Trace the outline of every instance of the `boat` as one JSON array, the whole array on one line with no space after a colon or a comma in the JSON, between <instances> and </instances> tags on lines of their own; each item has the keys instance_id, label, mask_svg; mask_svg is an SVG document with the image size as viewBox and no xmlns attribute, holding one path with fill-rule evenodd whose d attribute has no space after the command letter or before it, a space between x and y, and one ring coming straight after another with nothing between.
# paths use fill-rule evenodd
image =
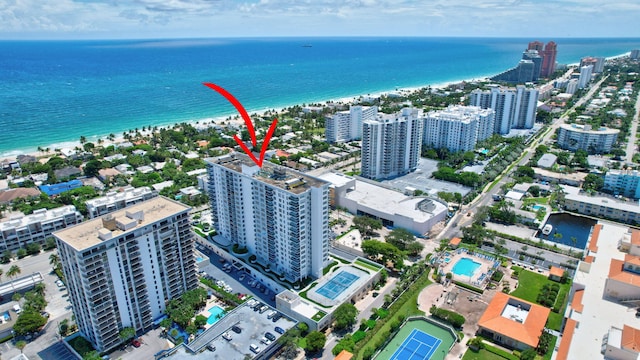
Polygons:
<instances>
[{"instance_id":1,"label":"boat","mask_svg":"<svg viewBox=\"0 0 640 360\"><path fill-rule=\"evenodd\" d=\"M302 46L302 47L309 48L313 47L312 46L311 44L305 44L303 45Z\"/></svg>"},{"instance_id":2,"label":"boat","mask_svg":"<svg viewBox=\"0 0 640 360\"><path fill-rule=\"evenodd\" d=\"M553 228L554 227L550 224L547 224L543 227L542 232L544 235L548 235L552 232Z\"/></svg>"}]
</instances>

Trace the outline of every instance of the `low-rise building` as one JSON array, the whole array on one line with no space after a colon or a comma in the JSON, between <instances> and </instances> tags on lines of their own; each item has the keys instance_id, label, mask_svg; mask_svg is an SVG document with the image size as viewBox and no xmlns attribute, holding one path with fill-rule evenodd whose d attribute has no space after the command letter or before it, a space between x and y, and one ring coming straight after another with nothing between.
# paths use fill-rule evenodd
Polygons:
<instances>
[{"instance_id":1,"label":"low-rise building","mask_svg":"<svg viewBox=\"0 0 640 360\"><path fill-rule=\"evenodd\" d=\"M580 192L575 188L565 187L565 193L564 206L566 210L601 218L622 222L628 224L640 224L640 206L635 202L629 202L621 201L608 197L590 196Z\"/></svg>"},{"instance_id":2,"label":"low-rise building","mask_svg":"<svg viewBox=\"0 0 640 360\"><path fill-rule=\"evenodd\" d=\"M483 335L491 338L498 343L513 349L523 350L529 348L536 348L540 337L544 330L546 322L551 310L543 306L528 302L498 291L481 317L478 321L479 333Z\"/></svg>"},{"instance_id":3,"label":"low-rise building","mask_svg":"<svg viewBox=\"0 0 640 360\"><path fill-rule=\"evenodd\" d=\"M606 359L617 360L637 360L640 354L640 330L625 324L622 329L612 326L609 331L605 340L604 348L604 354Z\"/></svg>"},{"instance_id":4,"label":"low-rise building","mask_svg":"<svg viewBox=\"0 0 640 360\"><path fill-rule=\"evenodd\" d=\"M147 187L134 188L129 186L118 192L114 191L108 192L105 196L88 200L86 201L86 205L89 219L105 215L109 213L141 202L155 197L158 194Z\"/></svg>"},{"instance_id":5,"label":"low-rise building","mask_svg":"<svg viewBox=\"0 0 640 360\"><path fill-rule=\"evenodd\" d=\"M31 243L44 244L46 239L51 236L53 232L80 223L83 219L82 215L78 212L74 206L70 205L49 210L45 209L37 209L30 215L15 215L10 217L8 221L0 222L0 249L14 251Z\"/></svg>"},{"instance_id":6,"label":"low-rise building","mask_svg":"<svg viewBox=\"0 0 640 360\"><path fill-rule=\"evenodd\" d=\"M605 174L604 181L604 189L608 190L617 195L620 194L626 197L640 198L640 172L636 170L618 170L612 169Z\"/></svg>"}]
</instances>

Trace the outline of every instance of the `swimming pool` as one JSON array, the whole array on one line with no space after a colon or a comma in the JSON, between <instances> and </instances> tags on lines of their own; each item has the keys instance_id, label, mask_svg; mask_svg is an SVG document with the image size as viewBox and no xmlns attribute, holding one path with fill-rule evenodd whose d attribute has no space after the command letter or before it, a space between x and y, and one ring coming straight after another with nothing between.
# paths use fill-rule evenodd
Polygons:
<instances>
[{"instance_id":1,"label":"swimming pool","mask_svg":"<svg viewBox=\"0 0 640 360\"><path fill-rule=\"evenodd\" d=\"M212 325L214 324L224 316L224 309L218 306L213 306L212 308L208 309L208 311L211 315L208 317L207 322L208 325Z\"/></svg>"},{"instance_id":2,"label":"swimming pool","mask_svg":"<svg viewBox=\"0 0 640 360\"><path fill-rule=\"evenodd\" d=\"M316 290L317 293L329 299L333 300L337 297L352 284L359 279L359 276L345 271L341 271L321 287Z\"/></svg>"},{"instance_id":3,"label":"swimming pool","mask_svg":"<svg viewBox=\"0 0 640 360\"><path fill-rule=\"evenodd\" d=\"M201 257L196 257L196 260L198 263L203 261L204 259Z\"/></svg>"},{"instance_id":4,"label":"swimming pool","mask_svg":"<svg viewBox=\"0 0 640 360\"><path fill-rule=\"evenodd\" d=\"M538 204L534 205L533 204L532 209L535 211L544 210L545 208L544 206L540 205L536 205Z\"/></svg>"},{"instance_id":5,"label":"swimming pool","mask_svg":"<svg viewBox=\"0 0 640 360\"><path fill-rule=\"evenodd\" d=\"M448 263L452 260L451 259L450 257L445 257L444 259L445 263L449 264Z\"/></svg>"},{"instance_id":6,"label":"swimming pool","mask_svg":"<svg viewBox=\"0 0 640 360\"><path fill-rule=\"evenodd\" d=\"M464 257L459 260L455 264L452 269L452 271L455 275L471 277L480 266L481 264L472 260L471 258Z\"/></svg>"}]
</instances>

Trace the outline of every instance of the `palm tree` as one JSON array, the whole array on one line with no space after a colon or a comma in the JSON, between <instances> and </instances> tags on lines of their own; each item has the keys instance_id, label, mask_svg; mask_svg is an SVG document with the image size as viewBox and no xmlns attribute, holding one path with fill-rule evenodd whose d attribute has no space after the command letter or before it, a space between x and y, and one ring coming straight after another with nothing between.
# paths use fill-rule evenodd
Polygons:
<instances>
[{"instance_id":1,"label":"palm tree","mask_svg":"<svg viewBox=\"0 0 640 360\"><path fill-rule=\"evenodd\" d=\"M60 258L58 254L54 253L51 253L49 257L49 262L55 270L60 264Z\"/></svg>"},{"instance_id":2,"label":"palm tree","mask_svg":"<svg viewBox=\"0 0 640 360\"><path fill-rule=\"evenodd\" d=\"M8 271L6 275L12 279L12 280L11 284L13 289L13 278L21 273L21 271L20 267L16 265L12 265Z\"/></svg>"}]
</instances>

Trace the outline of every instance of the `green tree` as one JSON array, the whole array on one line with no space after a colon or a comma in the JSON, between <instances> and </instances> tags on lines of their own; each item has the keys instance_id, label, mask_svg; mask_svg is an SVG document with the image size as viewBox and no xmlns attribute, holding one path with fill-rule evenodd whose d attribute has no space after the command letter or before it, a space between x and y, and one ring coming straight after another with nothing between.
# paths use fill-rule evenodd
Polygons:
<instances>
[{"instance_id":1,"label":"green tree","mask_svg":"<svg viewBox=\"0 0 640 360\"><path fill-rule=\"evenodd\" d=\"M204 327L207 323L208 318L205 316L200 314L198 315L197 315L194 321L194 325L199 328L200 328Z\"/></svg>"},{"instance_id":2,"label":"green tree","mask_svg":"<svg viewBox=\"0 0 640 360\"><path fill-rule=\"evenodd\" d=\"M23 351L27 344L26 341L22 340L18 340L15 345L20 351L22 355Z\"/></svg>"},{"instance_id":3,"label":"green tree","mask_svg":"<svg viewBox=\"0 0 640 360\"><path fill-rule=\"evenodd\" d=\"M520 357L521 360L535 360L537 354L536 352L532 347L521 352Z\"/></svg>"},{"instance_id":4,"label":"green tree","mask_svg":"<svg viewBox=\"0 0 640 360\"><path fill-rule=\"evenodd\" d=\"M345 329L350 327L355 324L358 311L356 307L352 304L348 303L344 303L337 308L333 314L334 326L335 329Z\"/></svg>"},{"instance_id":5,"label":"green tree","mask_svg":"<svg viewBox=\"0 0 640 360\"><path fill-rule=\"evenodd\" d=\"M323 349L326 342L326 337L323 332L316 331L312 331L305 337L306 343L305 350L313 353L322 349Z\"/></svg>"},{"instance_id":6,"label":"green tree","mask_svg":"<svg viewBox=\"0 0 640 360\"><path fill-rule=\"evenodd\" d=\"M135 329L132 327L125 327L119 331L119 338L124 342L126 342L131 339L135 337L136 335Z\"/></svg>"},{"instance_id":7,"label":"green tree","mask_svg":"<svg viewBox=\"0 0 640 360\"><path fill-rule=\"evenodd\" d=\"M88 177L92 177L97 176L99 171L102 167L102 162L98 160L89 160L85 165L83 169L86 176Z\"/></svg>"},{"instance_id":8,"label":"green tree","mask_svg":"<svg viewBox=\"0 0 640 360\"><path fill-rule=\"evenodd\" d=\"M21 270L19 266L17 265L12 265L7 272L6 275L13 280L13 278L21 273Z\"/></svg>"},{"instance_id":9,"label":"green tree","mask_svg":"<svg viewBox=\"0 0 640 360\"><path fill-rule=\"evenodd\" d=\"M16 335L24 335L38 331L47 323L47 319L44 317L37 311L28 307L25 308L16 321L14 325L13 329Z\"/></svg>"},{"instance_id":10,"label":"green tree","mask_svg":"<svg viewBox=\"0 0 640 360\"><path fill-rule=\"evenodd\" d=\"M91 350L93 351L88 352L83 356L83 360L101 360L102 358L99 353L95 350Z\"/></svg>"},{"instance_id":11,"label":"green tree","mask_svg":"<svg viewBox=\"0 0 640 360\"><path fill-rule=\"evenodd\" d=\"M385 238L386 242L395 246L399 249L404 251L412 243L416 242L415 236L410 232L404 229L400 228L394 228Z\"/></svg>"},{"instance_id":12,"label":"green tree","mask_svg":"<svg viewBox=\"0 0 640 360\"><path fill-rule=\"evenodd\" d=\"M397 269L403 267L403 261L406 254L393 245L385 242L381 242L376 240L366 240L362 242L361 247L363 252L372 259L379 260L386 265L387 262L391 261Z\"/></svg>"},{"instance_id":13,"label":"green tree","mask_svg":"<svg viewBox=\"0 0 640 360\"><path fill-rule=\"evenodd\" d=\"M600 176L596 174L588 174L585 178L582 188L586 191L600 191L604 186L604 179Z\"/></svg>"},{"instance_id":14,"label":"green tree","mask_svg":"<svg viewBox=\"0 0 640 360\"><path fill-rule=\"evenodd\" d=\"M376 230L381 229L383 225L381 221L367 216L355 216L353 219L353 223L356 228L361 232L364 237L373 234L373 231Z\"/></svg>"}]
</instances>

